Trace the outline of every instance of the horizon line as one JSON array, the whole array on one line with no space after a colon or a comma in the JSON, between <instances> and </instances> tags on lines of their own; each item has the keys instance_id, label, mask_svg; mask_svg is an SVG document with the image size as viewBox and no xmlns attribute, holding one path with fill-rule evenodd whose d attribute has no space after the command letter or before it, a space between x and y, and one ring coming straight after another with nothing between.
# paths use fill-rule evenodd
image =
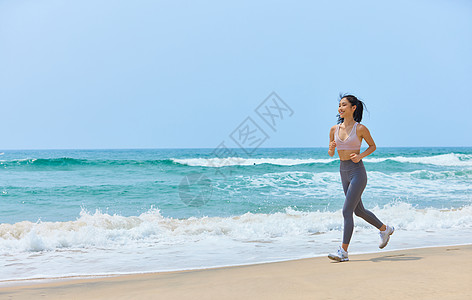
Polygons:
<instances>
[{"instance_id":1,"label":"horizon line","mask_svg":"<svg viewBox=\"0 0 472 300\"><path fill-rule=\"evenodd\" d=\"M162 148L144 147L140 148L135 148L38 148L16 149L10 148L4 149L0 149L0 151L32 151L59 150L184 150L182 149L191 150L210 149L214 149L217 147L183 147L179 148L175 147L160 147ZM377 146L377 150L379 148L472 148L472 146ZM303 146L301 147L261 147L256 149L314 149L319 148L328 149L328 146L319 146L309 147ZM245 150L240 147L227 147L227 149L238 149ZM364 148L369 148L367 147L361 147ZM254 149L252 148L246 148L249 149Z\"/></svg>"}]
</instances>

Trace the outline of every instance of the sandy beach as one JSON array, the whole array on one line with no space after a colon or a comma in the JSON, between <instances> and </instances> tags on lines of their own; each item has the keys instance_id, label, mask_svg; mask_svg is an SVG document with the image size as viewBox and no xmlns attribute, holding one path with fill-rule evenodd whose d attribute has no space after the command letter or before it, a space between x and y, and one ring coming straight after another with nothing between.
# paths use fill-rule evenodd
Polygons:
<instances>
[{"instance_id":1,"label":"sandy beach","mask_svg":"<svg viewBox=\"0 0 472 300\"><path fill-rule=\"evenodd\" d=\"M369 254L350 255L350 262L338 263L322 257L281 262L198 270L117 276L113 277L85 279L56 280L48 283L16 285L0 288L0 299L230 299L344 299L348 298L357 299L472 299L472 245L466 245L391 251Z\"/></svg>"}]
</instances>

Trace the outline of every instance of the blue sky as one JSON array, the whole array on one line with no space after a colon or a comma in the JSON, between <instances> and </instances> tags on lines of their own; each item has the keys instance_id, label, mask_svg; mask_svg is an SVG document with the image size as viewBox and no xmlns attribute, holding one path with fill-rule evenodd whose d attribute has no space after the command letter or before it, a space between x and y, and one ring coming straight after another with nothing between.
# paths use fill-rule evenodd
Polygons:
<instances>
[{"instance_id":1,"label":"blue sky","mask_svg":"<svg viewBox=\"0 0 472 300\"><path fill-rule=\"evenodd\" d=\"M464 0L441 1L93 1L0 1L0 90L2 135L0 149L109 148L214 148L223 140L230 141L229 136L247 116L253 118L270 136L263 147L327 147L329 128L336 123L338 93L347 92L356 95L365 102L369 111L362 121L369 129L378 147L405 146L472 146L469 97L472 78L472 2ZM272 91L276 92L295 113L278 124L277 131L271 131L257 116L254 110ZM238 147L228 141L227 146Z\"/></svg>"}]
</instances>

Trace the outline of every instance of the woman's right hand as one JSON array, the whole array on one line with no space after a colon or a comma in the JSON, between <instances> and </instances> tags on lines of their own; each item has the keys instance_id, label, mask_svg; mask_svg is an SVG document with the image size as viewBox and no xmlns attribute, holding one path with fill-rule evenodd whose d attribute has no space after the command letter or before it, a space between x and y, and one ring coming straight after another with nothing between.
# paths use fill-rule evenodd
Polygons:
<instances>
[{"instance_id":1,"label":"woman's right hand","mask_svg":"<svg viewBox=\"0 0 472 300\"><path fill-rule=\"evenodd\" d=\"M336 147L336 143L337 142L334 141L330 142L329 147L329 151L334 151Z\"/></svg>"}]
</instances>

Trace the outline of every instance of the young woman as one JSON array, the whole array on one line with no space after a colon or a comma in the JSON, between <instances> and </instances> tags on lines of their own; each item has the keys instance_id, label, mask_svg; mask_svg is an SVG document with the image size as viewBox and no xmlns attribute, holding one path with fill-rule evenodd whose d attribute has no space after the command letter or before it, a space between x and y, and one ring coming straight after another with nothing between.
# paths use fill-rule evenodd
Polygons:
<instances>
[{"instance_id":1,"label":"young woman","mask_svg":"<svg viewBox=\"0 0 472 300\"><path fill-rule=\"evenodd\" d=\"M328 258L338 261L348 261L348 248L353 231L354 226L353 219L353 213L362 218L366 221L380 230L381 242L379 246L381 249L385 247L389 240L390 236L394 232L394 228L384 224L371 212L364 208L361 197L367 183L367 174L362 159L376 150L376 146L366 126L360 124L363 115L364 103L352 95L340 95L338 120L338 124L332 127L329 134L330 140L328 154L334 157L335 148L338 147L338 154L340 158L340 171L341 179L345 195L346 196L343 208L344 226L342 247L341 245L336 253L328 254ZM369 146L363 153L360 153L362 138L366 141Z\"/></svg>"}]
</instances>

